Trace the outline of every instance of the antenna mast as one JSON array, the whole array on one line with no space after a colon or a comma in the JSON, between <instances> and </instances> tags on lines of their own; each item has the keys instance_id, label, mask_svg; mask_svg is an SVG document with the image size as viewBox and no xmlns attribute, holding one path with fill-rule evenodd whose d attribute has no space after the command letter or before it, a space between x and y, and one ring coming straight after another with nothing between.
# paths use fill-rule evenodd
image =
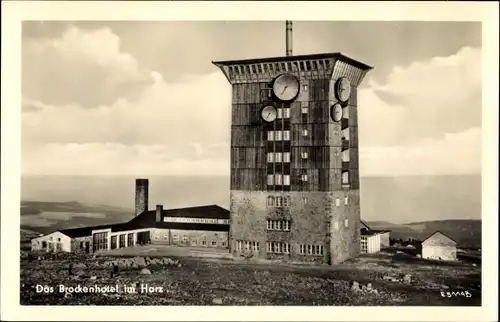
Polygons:
<instances>
[{"instance_id":1,"label":"antenna mast","mask_svg":"<svg viewBox=\"0 0 500 322\"><path fill-rule=\"evenodd\" d=\"M292 21L286 21L286 56L292 56Z\"/></svg>"}]
</instances>

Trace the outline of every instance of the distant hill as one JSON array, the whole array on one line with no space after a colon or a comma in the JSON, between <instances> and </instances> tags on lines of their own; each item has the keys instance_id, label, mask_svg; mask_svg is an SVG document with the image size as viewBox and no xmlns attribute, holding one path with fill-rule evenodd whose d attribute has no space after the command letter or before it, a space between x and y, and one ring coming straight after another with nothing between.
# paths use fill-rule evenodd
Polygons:
<instances>
[{"instance_id":1,"label":"distant hill","mask_svg":"<svg viewBox=\"0 0 500 322\"><path fill-rule=\"evenodd\" d=\"M123 222L130 220L134 214L134 210L111 206L87 204L74 201L63 202L26 201L22 201L20 210L21 214L21 237L41 233L46 234L59 229L89 226Z\"/></svg>"},{"instance_id":2,"label":"distant hill","mask_svg":"<svg viewBox=\"0 0 500 322\"><path fill-rule=\"evenodd\" d=\"M422 240L438 230L444 233L457 241L458 246L464 248L481 248L481 234L482 230L481 225L481 220L439 220L435 221L416 222L405 224L393 224L388 222L372 221L364 221L373 229L384 229L391 230L391 238L406 240L410 238Z\"/></svg>"}]
</instances>

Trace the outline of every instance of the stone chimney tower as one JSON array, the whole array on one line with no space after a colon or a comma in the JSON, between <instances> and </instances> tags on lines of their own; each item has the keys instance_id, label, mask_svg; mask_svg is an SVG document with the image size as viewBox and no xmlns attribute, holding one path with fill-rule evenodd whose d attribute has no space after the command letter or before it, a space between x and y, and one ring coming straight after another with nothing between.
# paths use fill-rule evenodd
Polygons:
<instances>
[{"instance_id":1,"label":"stone chimney tower","mask_svg":"<svg viewBox=\"0 0 500 322\"><path fill-rule=\"evenodd\" d=\"M163 205L156 205L156 222L161 222L163 218L162 217L163 209Z\"/></svg>"},{"instance_id":2,"label":"stone chimney tower","mask_svg":"<svg viewBox=\"0 0 500 322\"><path fill-rule=\"evenodd\" d=\"M135 217L143 212L148 210L148 202L149 184L149 180L147 179L136 179L135 200Z\"/></svg>"}]
</instances>

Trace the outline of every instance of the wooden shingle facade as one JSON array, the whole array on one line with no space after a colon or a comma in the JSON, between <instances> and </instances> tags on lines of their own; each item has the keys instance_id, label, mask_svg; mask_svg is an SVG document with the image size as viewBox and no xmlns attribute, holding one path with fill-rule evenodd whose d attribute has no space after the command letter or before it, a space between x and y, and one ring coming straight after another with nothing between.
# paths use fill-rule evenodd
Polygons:
<instances>
[{"instance_id":1,"label":"wooden shingle facade","mask_svg":"<svg viewBox=\"0 0 500 322\"><path fill-rule=\"evenodd\" d=\"M338 53L214 62L222 71L232 86L231 163L231 215L230 246L233 254L251 251L255 256L264 258L329 263L340 262L359 253L359 173L357 103L357 88L371 67ZM281 100L275 91L275 81L281 75L291 75L298 83L298 92L292 100ZM348 79L350 94L349 99L341 103L336 89L341 79ZM269 122L263 119L263 107L270 107L276 113L274 121ZM256 249L238 249L247 242L266 246ZM340 104L342 118L337 120L333 116L335 104ZM270 198L277 200L274 204Z\"/></svg>"}]
</instances>

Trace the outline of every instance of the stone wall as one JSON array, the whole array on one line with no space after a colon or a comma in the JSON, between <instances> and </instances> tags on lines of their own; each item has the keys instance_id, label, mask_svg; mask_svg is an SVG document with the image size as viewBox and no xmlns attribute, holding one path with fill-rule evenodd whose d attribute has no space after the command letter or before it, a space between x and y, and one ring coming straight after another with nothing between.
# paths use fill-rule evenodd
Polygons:
<instances>
[{"instance_id":1,"label":"stone wall","mask_svg":"<svg viewBox=\"0 0 500 322\"><path fill-rule=\"evenodd\" d=\"M255 256L268 259L280 259L286 261L294 261L328 263L339 263L351 257L356 257L360 253L359 244L360 215L359 198L359 191L354 190L327 192L300 192L292 191L283 193L233 190L231 194L231 226L230 237L231 253L236 256L243 255L237 248L237 241L259 242L259 252ZM292 197L290 207L282 208L267 207L267 196L278 196L282 194ZM291 231L279 231L267 230L267 219L272 220L291 220ZM275 254L267 252L267 242L278 242L290 244L290 254ZM305 245L323 245L323 256L300 254L300 244ZM347 196L347 205L344 203Z\"/></svg>"},{"instance_id":2,"label":"stone wall","mask_svg":"<svg viewBox=\"0 0 500 322\"><path fill-rule=\"evenodd\" d=\"M85 253L85 243L88 242L88 252L92 254L93 249L92 244L92 236L84 236L86 237L72 238L71 241L71 252L81 253Z\"/></svg>"},{"instance_id":3,"label":"stone wall","mask_svg":"<svg viewBox=\"0 0 500 322\"><path fill-rule=\"evenodd\" d=\"M434 246L424 245L422 249L422 258L428 259L445 260L456 260L456 247L452 246Z\"/></svg>"}]
</instances>

